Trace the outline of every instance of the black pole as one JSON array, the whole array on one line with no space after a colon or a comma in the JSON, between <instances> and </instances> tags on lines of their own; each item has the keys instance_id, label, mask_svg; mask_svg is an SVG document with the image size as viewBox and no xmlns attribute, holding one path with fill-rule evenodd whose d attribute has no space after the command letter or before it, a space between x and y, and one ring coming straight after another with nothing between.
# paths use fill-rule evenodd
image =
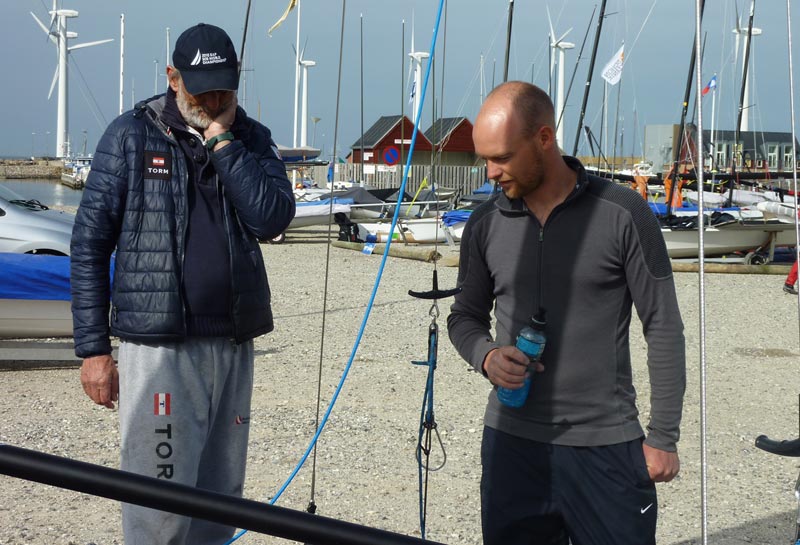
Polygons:
<instances>
[{"instance_id":1,"label":"black pole","mask_svg":"<svg viewBox=\"0 0 800 545\"><path fill-rule=\"evenodd\" d=\"M248 28L251 5L252 0L248 0L246 10L244 26L241 49L239 60L238 75L240 78L243 66L243 61L245 53L245 46ZM170 59L167 59L168 64Z\"/></svg>"},{"instance_id":2,"label":"black pole","mask_svg":"<svg viewBox=\"0 0 800 545\"><path fill-rule=\"evenodd\" d=\"M571 94L572 87L575 79L579 64L581 60L590 29L590 24L586 30L575 64L567 89L564 102L567 103ZM557 121L557 128L562 123L565 107ZM589 22L594 16L596 9L596 5L595 7ZM564 149L564 142L560 143L562 150ZM532 83L533 81L533 75L532 77Z\"/></svg>"},{"instance_id":3,"label":"black pole","mask_svg":"<svg viewBox=\"0 0 800 545\"><path fill-rule=\"evenodd\" d=\"M507 29L507 38L505 55L504 72L504 76L503 80L504 82L508 81L509 58L511 43L512 27L514 4L514 0L509 0L508 22Z\"/></svg>"},{"instance_id":4,"label":"black pole","mask_svg":"<svg viewBox=\"0 0 800 545\"><path fill-rule=\"evenodd\" d=\"M370 545L437 544L412 537L294 510L208 491L166 481L12 446L0 444L0 473L10 476L191 517L314 545Z\"/></svg>"},{"instance_id":5,"label":"black pole","mask_svg":"<svg viewBox=\"0 0 800 545\"><path fill-rule=\"evenodd\" d=\"M696 49L695 39L693 42L690 64L682 107L681 119L678 129L677 139L673 142L674 158L672 169L672 182L669 193L666 196L666 216L671 216L671 207L672 197L678 185L678 164L680 160L681 150L683 146L684 129L687 113L689 100L691 95L694 72ZM701 19L704 11L705 0L701 0L700 11ZM701 186L697 191L704 191Z\"/></svg>"},{"instance_id":6,"label":"black pole","mask_svg":"<svg viewBox=\"0 0 800 545\"><path fill-rule=\"evenodd\" d=\"M573 148L572 155L576 156L583 124L590 89L591 85L591 81L596 60L597 51L602 28L603 21L605 17L605 13L607 0L603 0L601 5L590 63L589 69L585 86L584 94Z\"/></svg>"},{"instance_id":7,"label":"black pole","mask_svg":"<svg viewBox=\"0 0 800 545\"><path fill-rule=\"evenodd\" d=\"M405 117L404 109L405 105L405 44L405 20L402 21L401 42L401 90L400 129L401 141L399 147L399 169L398 188L402 183L405 165L404 156L404 147L405 141L404 137Z\"/></svg>"},{"instance_id":8,"label":"black pole","mask_svg":"<svg viewBox=\"0 0 800 545\"><path fill-rule=\"evenodd\" d=\"M364 79L363 46L363 13L360 17L360 81L361 99L360 103L361 133L361 162L361 187L366 183L364 168L364 106Z\"/></svg>"}]
</instances>

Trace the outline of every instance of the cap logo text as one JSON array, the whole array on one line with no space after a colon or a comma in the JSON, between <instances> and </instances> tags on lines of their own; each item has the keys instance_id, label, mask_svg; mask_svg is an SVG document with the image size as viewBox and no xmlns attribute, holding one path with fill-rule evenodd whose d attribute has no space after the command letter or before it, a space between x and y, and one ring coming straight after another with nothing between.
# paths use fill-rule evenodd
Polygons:
<instances>
[{"instance_id":1,"label":"cap logo text","mask_svg":"<svg viewBox=\"0 0 800 545\"><path fill-rule=\"evenodd\" d=\"M220 63L224 63L227 61L227 57L221 57L218 53L214 52L210 53L202 53L199 48L196 54L190 63L191 66L216 64Z\"/></svg>"}]
</instances>

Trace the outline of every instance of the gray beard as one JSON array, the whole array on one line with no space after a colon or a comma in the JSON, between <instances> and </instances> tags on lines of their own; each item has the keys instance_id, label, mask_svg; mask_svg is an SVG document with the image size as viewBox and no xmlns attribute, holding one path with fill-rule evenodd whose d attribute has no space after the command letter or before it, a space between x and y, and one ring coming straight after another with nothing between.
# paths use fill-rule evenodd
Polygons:
<instances>
[{"instance_id":1,"label":"gray beard","mask_svg":"<svg viewBox=\"0 0 800 545\"><path fill-rule=\"evenodd\" d=\"M181 88L176 94L176 102L179 110L185 122L190 126L201 131L207 129L213 120L199 107L194 107L189 104L184 92Z\"/></svg>"}]
</instances>

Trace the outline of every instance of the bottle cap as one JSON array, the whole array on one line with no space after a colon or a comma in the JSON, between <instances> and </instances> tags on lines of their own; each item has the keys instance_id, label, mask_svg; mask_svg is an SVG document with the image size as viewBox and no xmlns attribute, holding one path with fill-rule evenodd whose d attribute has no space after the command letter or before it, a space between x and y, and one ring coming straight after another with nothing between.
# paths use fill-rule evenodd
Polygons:
<instances>
[{"instance_id":1,"label":"bottle cap","mask_svg":"<svg viewBox=\"0 0 800 545\"><path fill-rule=\"evenodd\" d=\"M546 325L545 310L541 308L535 316L531 317L531 327L538 330L544 330Z\"/></svg>"}]
</instances>

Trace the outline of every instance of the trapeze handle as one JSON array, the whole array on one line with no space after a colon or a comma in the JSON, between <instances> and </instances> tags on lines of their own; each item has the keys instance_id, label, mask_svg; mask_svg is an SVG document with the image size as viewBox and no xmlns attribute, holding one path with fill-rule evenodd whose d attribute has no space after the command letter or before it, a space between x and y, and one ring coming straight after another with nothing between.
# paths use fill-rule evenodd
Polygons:
<instances>
[{"instance_id":1,"label":"trapeze handle","mask_svg":"<svg viewBox=\"0 0 800 545\"><path fill-rule=\"evenodd\" d=\"M757 447L768 452L784 456L796 457L800 457L800 438L793 440L778 441L770 439L765 435L761 435L756 438L755 445Z\"/></svg>"}]
</instances>

